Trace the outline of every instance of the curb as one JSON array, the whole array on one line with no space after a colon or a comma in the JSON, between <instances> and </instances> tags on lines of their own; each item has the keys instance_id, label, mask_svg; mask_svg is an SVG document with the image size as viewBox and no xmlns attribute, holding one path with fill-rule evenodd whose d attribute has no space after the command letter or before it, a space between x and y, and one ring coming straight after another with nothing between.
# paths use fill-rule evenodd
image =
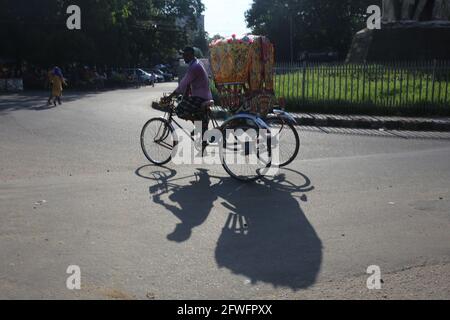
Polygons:
<instances>
[{"instance_id":1,"label":"curb","mask_svg":"<svg viewBox=\"0 0 450 320\"><path fill-rule=\"evenodd\" d=\"M337 119L333 117L323 116L321 118L300 116L294 115L294 117L297 121L298 125L307 126L329 127L340 128L369 129L377 130L382 129L388 130L411 131L437 131L441 132L446 131L450 131L450 121L436 120L426 119L422 120L393 120L387 119L383 120L355 119Z\"/></svg>"},{"instance_id":2,"label":"curb","mask_svg":"<svg viewBox=\"0 0 450 320\"><path fill-rule=\"evenodd\" d=\"M312 114L307 114L301 115L295 114L291 114L296 120L299 126L331 127L338 128L367 129L379 130L381 129L388 130L411 131L427 131L450 132L450 120L444 119L431 119L425 118L421 119L415 118L402 118L398 119L394 118L384 117L344 116L339 116ZM220 108L217 107L212 110L214 115L218 119L224 119L228 117L228 113ZM163 109L156 105L151 108L161 111L166 111Z\"/></svg>"}]
</instances>

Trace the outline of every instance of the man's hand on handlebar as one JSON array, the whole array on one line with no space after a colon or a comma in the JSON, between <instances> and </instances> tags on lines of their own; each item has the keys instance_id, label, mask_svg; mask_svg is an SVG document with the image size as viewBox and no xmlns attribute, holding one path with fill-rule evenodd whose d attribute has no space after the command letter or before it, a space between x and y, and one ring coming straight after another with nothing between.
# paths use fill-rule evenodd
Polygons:
<instances>
[{"instance_id":1,"label":"man's hand on handlebar","mask_svg":"<svg viewBox=\"0 0 450 320\"><path fill-rule=\"evenodd\" d=\"M161 98L161 102L166 104L170 103L175 100L179 100L181 97L182 96L177 93L173 93L168 96Z\"/></svg>"}]
</instances>

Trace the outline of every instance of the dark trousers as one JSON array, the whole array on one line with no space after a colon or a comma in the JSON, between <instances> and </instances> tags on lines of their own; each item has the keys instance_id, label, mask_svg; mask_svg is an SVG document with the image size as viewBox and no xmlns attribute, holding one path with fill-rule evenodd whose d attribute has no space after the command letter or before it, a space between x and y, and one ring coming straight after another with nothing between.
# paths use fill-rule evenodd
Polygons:
<instances>
[{"instance_id":1,"label":"dark trousers","mask_svg":"<svg viewBox=\"0 0 450 320\"><path fill-rule=\"evenodd\" d=\"M181 101L177 107L176 113L180 118L195 121L202 121L202 138L208 129L209 119L206 110L200 106L207 100L203 99L204 98L189 96L191 97L186 97Z\"/></svg>"}]
</instances>

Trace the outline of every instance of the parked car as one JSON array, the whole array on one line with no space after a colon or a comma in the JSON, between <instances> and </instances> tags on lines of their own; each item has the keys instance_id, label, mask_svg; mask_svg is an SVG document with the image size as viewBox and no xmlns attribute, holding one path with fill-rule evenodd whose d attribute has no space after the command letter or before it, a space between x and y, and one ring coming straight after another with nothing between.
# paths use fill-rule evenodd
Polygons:
<instances>
[{"instance_id":1,"label":"parked car","mask_svg":"<svg viewBox=\"0 0 450 320\"><path fill-rule=\"evenodd\" d=\"M136 81L142 84L149 85L154 85L157 80L157 78L155 74L144 71L146 70L140 69L127 69L126 71L128 76L131 80Z\"/></svg>"},{"instance_id":2,"label":"parked car","mask_svg":"<svg viewBox=\"0 0 450 320\"><path fill-rule=\"evenodd\" d=\"M159 69L153 69L152 71L157 75L158 75L162 76L165 82L173 81L174 79L174 78L173 74L165 72Z\"/></svg>"},{"instance_id":3,"label":"parked car","mask_svg":"<svg viewBox=\"0 0 450 320\"><path fill-rule=\"evenodd\" d=\"M146 84L150 85L154 85L156 81L156 75L153 73L144 71L143 69L137 69L137 73L140 80Z\"/></svg>"},{"instance_id":4,"label":"parked car","mask_svg":"<svg viewBox=\"0 0 450 320\"><path fill-rule=\"evenodd\" d=\"M158 74L153 71L153 69L144 68L143 70L147 73L152 75L154 77L155 81L155 83L157 83L164 82L164 78L163 76Z\"/></svg>"}]
</instances>

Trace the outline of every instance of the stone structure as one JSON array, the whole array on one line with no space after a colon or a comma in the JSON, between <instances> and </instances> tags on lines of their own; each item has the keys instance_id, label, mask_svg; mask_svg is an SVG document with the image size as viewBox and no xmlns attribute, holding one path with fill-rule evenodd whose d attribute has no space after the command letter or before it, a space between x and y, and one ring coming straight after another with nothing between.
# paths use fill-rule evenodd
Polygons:
<instances>
[{"instance_id":1,"label":"stone structure","mask_svg":"<svg viewBox=\"0 0 450 320\"><path fill-rule=\"evenodd\" d=\"M386 23L404 21L450 21L450 0L383 0L383 22Z\"/></svg>"},{"instance_id":2,"label":"stone structure","mask_svg":"<svg viewBox=\"0 0 450 320\"><path fill-rule=\"evenodd\" d=\"M426 60L435 59L450 60L450 0L384 0L382 11L382 30L371 30L365 29L357 33L346 61L350 62L380 61L387 60Z\"/></svg>"}]
</instances>

